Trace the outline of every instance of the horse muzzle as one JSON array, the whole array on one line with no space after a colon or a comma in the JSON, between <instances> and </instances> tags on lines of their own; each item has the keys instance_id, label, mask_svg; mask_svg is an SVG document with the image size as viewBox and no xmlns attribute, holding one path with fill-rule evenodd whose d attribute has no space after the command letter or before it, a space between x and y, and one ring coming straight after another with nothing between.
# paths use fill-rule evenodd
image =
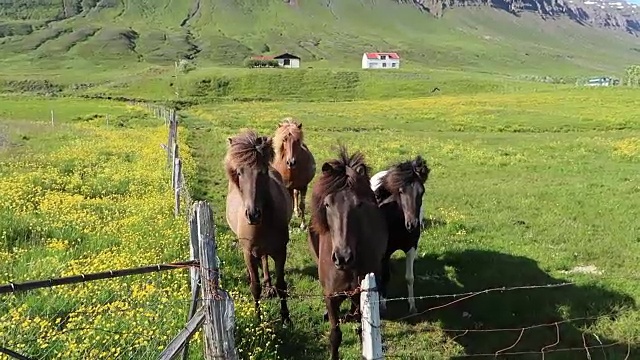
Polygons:
<instances>
[{"instance_id":1,"label":"horse muzzle","mask_svg":"<svg viewBox=\"0 0 640 360\"><path fill-rule=\"evenodd\" d=\"M262 218L262 214L260 210L261 209L252 209L251 211L246 209L245 214L248 221L249 225L259 225L261 222Z\"/></svg>"},{"instance_id":2,"label":"horse muzzle","mask_svg":"<svg viewBox=\"0 0 640 360\"><path fill-rule=\"evenodd\" d=\"M354 257L349 247L344 249L335 249L332 254L332 259L336 268L339 270L344 270L350 267L354 262Z\"/></svg>"},{"instance_id":3,"label":"horse muzzle","mask_svg":"<svg viewBox=\"0 0 640 360\"><path fill-rule=\"evenodd\" d=\"M405 221L405 227L407 230L407 231L411 232L418 228L420 224L420 221L417 219L412 219L414 220Z\"/></svg>"}]
</instances>

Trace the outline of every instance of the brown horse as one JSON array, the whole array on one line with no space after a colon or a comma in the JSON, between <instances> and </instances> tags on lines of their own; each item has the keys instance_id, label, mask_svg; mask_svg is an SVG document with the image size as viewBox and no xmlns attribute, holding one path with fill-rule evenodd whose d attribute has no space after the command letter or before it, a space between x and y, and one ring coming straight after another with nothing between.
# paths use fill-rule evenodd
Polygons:
<instances>
[{"instance_id":1,"label":"brown horse","mask_svg":"<svg viewBox=\"0 0 640 360\"><path fill-rule=\"evenodd\" d=\"M291 200L278 172L270 166L274 153L271 139L265 136L259 136L254 130L248 130L227 139L229 143L224 162L228 183L228 190L226 202L226 219L231 229L238 238L243 250L244 258L250 279L250 289L254 299L257 316L260 320L260 311L259 302L261 291L258 275L258 266L262 263L265 289L272 289L268 266L268 255L274 260L276 275L276 290L280 300L282 322L291 322L287 302L287 286L284 276L285 264L289 239L288 225L292 216Z\"/></svg>"},{"instance_id":2,"label":"brown horse","mask_svg":"<svg viewBox=\"0 0 640 360\"><path fill-rule=\"evenodd\" d=\"M348 298L352 300L351 315L355 320L359 320L359 284L366 274L375 273L379 286L385 286L380 280L382 273L381 263L386 250L388 238L385 218L377 205L374 194L369 185L369 170L361 153L357 152L349 156L345 148L341 146L338 158L324 163L321 168L322 172L312 189L311 212L311 225L308 231L309 246L318 266L318 272L331 327L330 337L331 359L336 360L339 354L338 349L342 340L342 333L339 327L338 311L341 303Z\"/></svg>"},{"instance_id":3,"label":"brown horse","mask_svg":"<svg viewBox=\"0 0 640 360\"><path fill-rule=\"evenodd\" d=\"M273 138L275 157L273 163L274 167L281 175L292 199L296 217L301 217L301 229L305 229L305 199L309 183L311 182L315 175L316 165L314 157L304 142L302 128L302 124L290 117L286 117L283 121L279 123Z\"/></svg>"}]
</instances>

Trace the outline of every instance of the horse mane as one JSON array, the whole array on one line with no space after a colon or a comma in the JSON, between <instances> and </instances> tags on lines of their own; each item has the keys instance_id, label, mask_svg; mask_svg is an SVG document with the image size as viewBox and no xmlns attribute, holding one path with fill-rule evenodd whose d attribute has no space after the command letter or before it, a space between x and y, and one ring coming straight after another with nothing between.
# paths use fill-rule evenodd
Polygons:
<instances>
[{"instance_id":1,"label":"horse mane","mask_svg":"<svg viewBox=\"0 0 640 360\"><path fill-rule=\"evenodd\" d=\"M383 200L389 196L397 194L400 188L417 180L424 184L428 178L430 170L425 160L419 155L416 158L398 163L392 166L386 174L381 179L380 185L376 190L376 196L379 200Z\"/></svg>"},{"instance_id":2,"label":"horse mane","mask_svg":"<svg viewBox=\"0 0 640 360\"><path fill-rule=\"evenodd\" d=\"M370 169L365 162L364 154L358 151L349 155L345 147L341 145L339 149L339 153L337 158L327 162L322 167L322 172L313 188L311 203L311 221L313 229L321 233L325 233L329 231L326 210L323 203L324 198L329 195L348 189L354 191L357 197L366 200L370 201L375 204L375 197L369 185L370 177Z\"/></svg>"},{"instance_id":3,"label":"horse mane","mask_svg":"<svg viewBox=\"0 0 640 360\"><path fill-rule=\"evenodd\" d=\"M266 136L259 136L255 130L247 129L236 135L227 139L229 143L227 152L224 160L225 168L228 178L237 183L237 178L236 169L240 167L248 167L253 168L266 166L267 168L274 157L274 150L272 144L272 139Z\"/></svg>"},{"instance_id":4,"label":"horse mane","mask_svg":"<svg viewBox=\"0 0 640 360\"><path fill-rule=\"evenodd\" d=\"M281 153L282 145L286 136L290 135L300 140L301 144L304 140L303 133L301 129L302 124L293 118L291 117L285 117L278 125L275 134L273 138L273 145L275 153L275 158L279 158L284 155Z\"/></svg>"}]
</instances>

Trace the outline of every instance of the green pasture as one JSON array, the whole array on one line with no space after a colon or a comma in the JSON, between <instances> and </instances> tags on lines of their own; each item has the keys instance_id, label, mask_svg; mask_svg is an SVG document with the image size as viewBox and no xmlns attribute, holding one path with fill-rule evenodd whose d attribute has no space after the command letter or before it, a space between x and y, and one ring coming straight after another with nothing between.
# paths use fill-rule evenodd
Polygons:
<instances>
[{"instance_id":1,"label":"green pasture","mask_svg":"<svg viewBox=\"0 0 640 360\"><path fill-rule=\"evenodd\" d=\"M640 296L637 267L640 251L639 224L640 124L633 114L638 105L638 92L619 89L561 89L556 91L419 98L409 100L299 103L283 102L203 105L189 109L183 116L189 143L198 168L189 185L197 198L210 200L214 208L226 286L249 294L244 262L224 219L224 202L227 186L222 167L227 137L247 127L272 135L279 120L286 115L301 119L307 143L319 164L335 155L334 145L345 143L350 151L362 151L375 173L391 164L422 153L432 169L424 200L431 225L421 236L416 271L416 295L425 296L472 292L491 288L574 283L569 286L482 294L436 310L427 310L453 300L448 298L418 300L418 309L426 313L406 319L408 307L406 300L391 301L389 317L383 320L383 335L388 355L414 359L449 359L457 356L492 353L518 343L504 352L535 352L517 359L539 359L541 349L584 348L583 339L590 346L620 342L620 344L591 350L591 358L624 359L629 346L632 358L638 355L640 311L635 307ZM328 325L322 322L323 305L316 270L307 245L306 234L292 229L286 277L291 291L290 306L295 329L279 329L279 354L285 358L325 359L328 355ZM406 297L403 254L395 254L390 298ZM353 324L343 325L342 355L349 359L359 358L359 346ZM585 350L548 352L544 359L582 359ZM276 300L267 300L262 305L275 323L278 318ZM521 334L519 328L567 320L557 326L534 327ZM510 331L464 333L464 329L515 329Z\"/></svg>"}]
</instances>

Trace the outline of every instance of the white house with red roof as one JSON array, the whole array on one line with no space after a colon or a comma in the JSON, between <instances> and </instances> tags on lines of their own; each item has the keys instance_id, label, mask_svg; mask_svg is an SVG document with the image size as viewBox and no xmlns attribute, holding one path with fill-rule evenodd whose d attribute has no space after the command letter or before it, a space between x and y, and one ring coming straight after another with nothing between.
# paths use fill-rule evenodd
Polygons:
<instances>
[{"instance_id":1,"label":"white house with red roof","mask_svg":"<svg viewBox=\"0 0 640 360\"><path fill-rule=\"evenodd\" d=\"M372 52L368 53L364 53L362 59L362 68L365 69L382 69L386 68L391 69L395 69L399 68L400 64L400 58L398 54L394 52Z\"/></svg>"}]
</instances>

